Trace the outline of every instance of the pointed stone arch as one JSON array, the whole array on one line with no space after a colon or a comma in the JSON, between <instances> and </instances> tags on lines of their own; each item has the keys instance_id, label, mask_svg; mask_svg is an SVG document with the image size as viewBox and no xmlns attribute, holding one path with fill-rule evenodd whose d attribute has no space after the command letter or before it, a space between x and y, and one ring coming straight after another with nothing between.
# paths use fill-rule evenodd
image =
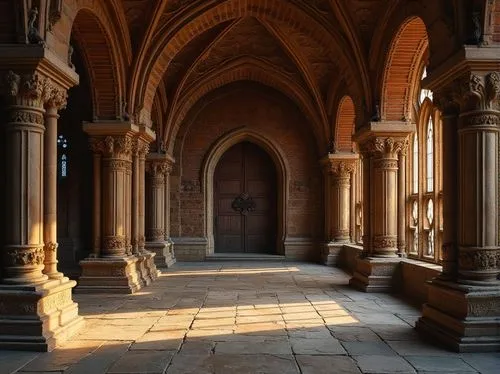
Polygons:
<instances>
[{"instance_id":1,"label":"pointed stone arch","mask_svg":"<svg viewBox=\"0 0 500 374\"><path fill-rule=\"evenodd\" d=\"M354 133L356 116L354 103L350 96L346 95L340 100L337 113L334 131L334 138L336 146L336 150L346 152L352 151L353 147L352 134Z\"/></svg>"},{"instance_id":2,"label":"pointed stone arch","mask_svg":"<svg viewBox=\"0 0 500 374\"><path fill-rule=\"evenodd\" d=\"M391 44L386 61L383 74L381 101L381 118L384 120L410 120L412 116L412 111L413 89L417 84L420 77L420 70L421 62L429 46L429 42L425 24L421 18L417 17L410 17L405 20L393 38Z\"/></svg>"},{"instance_id":3,"label":"pointed stone arch","mask_svg":"<svg viewBox=\"0 0 500 374\"><path fill-rule=\"evenodd\" d=\"M215 169L223 154L234 145L244 141L248 141L257 145L269 154L275 165L277 178L277 211L278 215L277 234L277 254L285 255L285 243L287 234L286 230L287 214L287 204L288 198L290 169L283 151L277 143L252 130L244 128L239 128L223 136L215 142L207 153L202 165L202 189L204 197L205 210L205 234L208 242L206 255L214 253L214 229L213 225L214 203L214 192L213 185Z\"/></svg>"}]
</instances>

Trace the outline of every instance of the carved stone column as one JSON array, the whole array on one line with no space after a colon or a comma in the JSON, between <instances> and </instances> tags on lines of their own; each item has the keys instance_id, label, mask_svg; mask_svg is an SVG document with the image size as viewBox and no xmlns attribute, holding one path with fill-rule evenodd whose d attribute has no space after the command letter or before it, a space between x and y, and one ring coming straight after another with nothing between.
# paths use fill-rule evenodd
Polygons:
<instances>
[{"instance_id":1,"label":"carved stone column","mask_svg":"<svg viewBox=\"0 0 500 374\"><path fill-rule=\"evenodd\" d=\"M165 240L166 234L166 224L165 222L168 212L164 211L167 206L166 199L166 183L172 167L172 159L165 154L157 153L150 153L147 158L146 169L147 173L146 194L146 248L156 253L155 261L158 267L169 267L175 262L173 254L170 250L170 243Z\"/></svg>"},{"instance_id":2,"label":"carved stone column","mask_svg":"<svg viewBox=\"0 0 500 374\"><path fill-rule=\"evenodd\" d=\"M54 348L56 344L76 332L83 324L82 318L78 316L78 306L72 299L71 292L76 283L57 272L55 223L57 218L54 210L56 199L53 179L57 177L44 161L45 134L44 105L48 102L49 114L47 123L50 137L54 135L54 125L57 126L54 107L56 96L77 82L77 76L63 76L63 71L58 72L59 84L53 82L54 66L51 61L44 61L46 69L43 74L35 70L27 70L20 72L9 71L3 74L1 85L5 87L4 97L6 120L1 128L5 143L5 178L4 201L2 212L4 216L4 246L2 250L0 289L0 349L16 349L46 351ZM44 195L44 186L48 182L50 196ZM50 209L44 210L44 200L48 197ZM0 46L0 56L14 51L5 52Z\"/></svg>"},{"instance_id":3,"label":"carved stone column","mask_svg":"<svg viewBox=\"0 0 500 374\"><path fill-rule=\"evenodd\" d=\"M415 131L415 126L404 122L374 122L360 130L355 136L363 155L364 184L363 188L364 203L365 234L364 239L364 258L358 259L353 277L350 281L351 285L364 291L389 291L392 286L392 277L400 260L397 255L398 221L398 165L401 151L407 148L409 134Z\"/></svg>"},{"instance_id":4,"label":"carved stone column","mask_svg":"<svg viewBox=\"0 0 500 374\"><path fill-rule=\"evenodd\" d=\"M458 143L458 129L459 103L453 100L453 97L446 94L439 96L436 92L434 101L440 109L442 114L441 118L442 122L443 144L443 163L442 167L443 173L443 207L443 244L441 253L442 259L442 272L438 277L443 280L456 280L458 265L458 248L457 244L458 218L458 169L457 165Z\"/></svg>"},{"instance_id":5,"label":"carved stone column","mask_svg":"<svg viewBox=\"0 0 500 374\"><path fill-rule=\"evenodd\" d=\"M170 236L170 199L170 177L173 167L174 162L175 162L174 158L167 154L167 167L165 175L165 191L164 204L165 202L164 213L165 214L164 223L165 241L168 247L168 255L166 258L166 265L169 267L173 265L176 261L174 249L174 243Z\"/></svg>"},{"instance_id":6,"label":"carved stone column","mask_svg":"<svg viewBox=\"0 0 500 374\"><path fill-rule=\"evenodd\" d=\"M432 84L447 90L448 94L460 107L458 136L450 133L454 127L444 131L445 168L451 165L451 156L446 149L458 151L454 158L458 191L458 204L454 200L455 194L453 188L444 202L445 219L444 224L445 243L448 247L447 260L444 274L432 281L428 288L428 299L423 308L423 314L415 326L420 331L460 352L495 351L500 350L500 282L498 278L500 267L499 224L498 220L499 202L499 160L500 108L498 99L500 94L500 72L482 70L491 62L472 59L464 62L470 65L470 72L443 83L440 76L430 77ZM449 193L446 189L454 180L453 171L445 175L443 195ZM458 206L456 222L450 216L453 211L452 203ZM458 265L455 260L455 251L451 254L456 239L458 253ZM491 63L493 68L498 68L498 56L496 63Z\"/></svg>"},{"instance_id":7,"label":"carved stone column","mask_svg":"<svg viewBox=\"0 0 500 374\"><path fill-rule=\"evenodd\" d=\"M325 172L325 202L326 242L323 249L323 262L327 265L336 265L342 246L350 241L351 193L351 183L356 161L358 156L352 153L337 153L330 154L322 161Z\"/></svg>"},{"instance_id":8,"label":"carved stone column","mask_svg":"<svg viewBox=\"0 0 500 374\"><path fill-rule=\"evenodd\" d=\"M51 278L58 279L63 277L63 274L57 271L57 250L58 246L57 239L57 122L59 117L58 110L66 106L66 92L62 90L54 89L51 93L46 106L45 124L46 130L44 138L44 237L45 249L44 273Z\"/></svg>"},{"instance_id":9,"label":"carved stone column","mask_svg":"<svg viewBox=\"0 0 500 374\"><path fill-rule=\"evenodd\" d=\"M82 275L79 280L78 292L113 292L132 293L140 288L140 282L136 268L137 258L131 254L130 238L131 234L131 219L132 159L133 141L135 134L140 130L137 126L124 122L107 122L103 123L89 123L84 125L84 130L92 136L91 141L92 150L101 154L101 198L99 211L101 215L100 219L101 247L98 258L88 258L80 262L82 269Z\"/></svg>"},{"instance_id":10,"label":"carved stone column","mask_svg":"<svg viewBox=\"0 0 500 374\"><path fill-rule=\"evenodd\" d=\"M149 143L155 139L155 134L148 128L143 126L137 138L137 169L134 167L134 178L137 178L137 188L134 187L134 196L137 203L137 252L136 256L138 260L137 266L142 282L147 285L159 277L159 272L155 264L156 253L148 250L145 247L145 164L146 156L149 151Z\"/></svg>"},{"instance_id":11,"label":"carved stone column","mask_svg":"<svg viewBox=\"0 0 500 374\"><path fill-rule=\"evenodd\" d=\"M399 257L406 257L406 199L407 195L406 190L406 158L408 147L408 143L405 143L401 149L399 154L398 167L398 204L397 213L397 243L398 253L397 253Z\"/></svg>"}]
</instances>

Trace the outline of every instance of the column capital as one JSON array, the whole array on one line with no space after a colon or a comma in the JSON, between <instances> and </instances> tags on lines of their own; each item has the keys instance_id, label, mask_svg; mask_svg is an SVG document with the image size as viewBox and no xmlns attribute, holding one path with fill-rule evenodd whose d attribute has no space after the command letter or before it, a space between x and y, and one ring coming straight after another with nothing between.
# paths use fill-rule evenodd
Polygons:
<instances>
[{"instance_id":1,"label":"column capital","mask_svg":"<svg viewBox=\"0 0 500 374\"><path fill-rule=\"evenodd\" d=\"M0 71L0 76L4 77L10 75L10 79L6 82L4 78L2 86L8 91L15 87L16 83L20 90L23 86L18 84L28 80L24 77L30 77L37 76L38 81L42 81L48 79L56 86L64 90L71 88L79 83L79 76L67 63L67 61L62 61L59 56L49 49L42 45L10 44L0 45L0 63L2 67ZM17 80L14 75L21 78ZM8 74L11 71L15 75Z\"/></svg>"},{"instance_id":2,"label":"column capital","mask_svg":"<svg viewBox=\"0 0 500 374\"><path fill-rule=\"evenodd\" d=\"M397 154L406 154L408 146L408 136L416 131L416 127L414 123L399 121L384 121L382 122L371 122L366 126L358 130L354 136L354 140L359 144L361 153L365 155L374 155Z\"/></svg>"},{"instance_id":3,"label":"column capital","mask_svg":"<svg viewBox=\"0 0 500 374\"><path fill-rule=\"evenodd\" d=\"M331 153L321 160L325 174L327 174L339 177L343 177L347 178L354 172L356 163L359 158L359 155L355 153Z\"/></svg>"},{"instance_id":4,"label":"column capital","mask_svg":"<svg viewBox=\"0 0 500 374\"><path fill-rule=\"evenodd\" d=\"M132 154L134 150L134 137L139 131L138 127L128 122L108 121L101 121L103 122L84 123L83 128L91 137L90 142L90 146L93 152L101 154L105 157L110 157L129 158Z\"/></svg>"},{"instance_id":5,"label":"column capital","mask_svg":"<svg viewBox=\"0 0 500 374\"><path fill-rule=\"evenodd\" d=\"M154 176L158 173L165 175L169 175L171 173L175 160L171 155L163 153L148 153L146 160L146 171Z\"/></svg>"}]
</instances>

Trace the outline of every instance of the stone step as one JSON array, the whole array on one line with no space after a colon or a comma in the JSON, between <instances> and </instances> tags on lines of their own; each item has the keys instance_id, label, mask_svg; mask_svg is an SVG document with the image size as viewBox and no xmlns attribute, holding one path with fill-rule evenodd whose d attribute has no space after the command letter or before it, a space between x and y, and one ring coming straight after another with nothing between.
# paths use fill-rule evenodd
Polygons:
<instances>
[{"instance_id":1,"label":"stone step","mask_svg":"<svg viewBox=\"0 0 500 374\"><path fill-rule=\"evenodd\" d=\"M206 261L251 261L268 262L285 261L285 256L281 255L260 254L246 253L213 253L215 254L210 254L206 256Z\"/></svg>"}]
</instances>

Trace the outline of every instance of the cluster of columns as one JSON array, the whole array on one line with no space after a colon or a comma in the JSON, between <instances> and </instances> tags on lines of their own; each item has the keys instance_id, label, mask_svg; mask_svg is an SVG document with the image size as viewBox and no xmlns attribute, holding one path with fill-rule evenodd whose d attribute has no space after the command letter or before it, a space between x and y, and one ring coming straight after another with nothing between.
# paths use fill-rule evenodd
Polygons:
<instances>
[{"instance_id":1,"label":"cluster of columns","mask_svg":"<svg viewBox=\"0 0 500 374\"><path fill-rule=\"evenodd\" d=\"M443 270L439 277L433 279L428 288L428 299L423 309L423 314L417 323L417 329L459 351L495 351L500 349L500 301L499 184L500 84L500 72L492 70L498 67L495 63L482 63L478 58L476 62L464 61L469 67L469 71L446 79L437 73L429 77L429 87L435 91L435 103L440 106L443 116L443 209L444 221ZM470 54L479 52L471 49Z\"/></svg>"},{"instance_id":2,"label":"cluster of columns","mask_svg":"<svg viewBox=\"0 0 500 374\"><path fill-rule=\"evenodd\" d=\"M322 160L325 184L325 226L326 240L322 249L322 262L327 265L337 265L339 255L343 245L352 241L352 237L354 233L353 223L351 219L353 207L352 205L353 195L351 192L356 165L358 161L358 155L354 153L342 153L331 153Z\"/></svg>"},{"instance_id":3,"label":"cluster of columns","mask_svg":"<svg viewBox=\"0 0 500 374\"><path fill-rule=\"evenodd\" d=\"M400 262L399 258L405 247L405 174L405 158L410 134L415 131L415 126L404 122L384 121L386 122L373 122L355 134L355 139L359 145L362 159L363 175L363 255L357 262L355 271L350 283L357 288L367 292L382 291L389 291L392 287L392 277L396 267Z\"/></svg>"},{"instance_id":4,"label":"cluster of columns","mask_svg":"<svg viewBox=\"0 0 500 374\"><path fill-rule=\"evenodd\" d=\"M66 105L67 89L78 82L78 76L71 70L62 68L46 57L37 57L34 66L44 66L43 72L34 67L30 69L26 63L22 71L12 69L2 73L5 90L3 94L6 105L2 131L4 148L5 176L3 214L4 229L0 273L0 348L40 350L50 350L60 341L77 331L84 322L78 314L78 306L72 299L72 289L76 284L57 270L57 129L58 111Z\"/></svg>"},{"instance_id":5,"label":"cluster of columns","mask_svg":"<svg viewBox=\"0 0 500 374\"><path fill-rule=\"evenodd\" d=\"M170 237L170 176L174 161L172 157L164 153L150 153L147 157L146 171L147 173L147 187L146 200L147 204L146 215L146 222L147 226L146 235L146 248L157 255L155 257L155 262L158 267L168 267L174 264L176 260L173 249L173 243Z\"/></svg>"},{"instance_id":6,"label":"cluster of columns","mask_svg":"<svg viewBox=\"0 0 500 374\"><path fill-rule=\"evenodd\" d=\"M94 225L93 236L94 248L91 256L80 262L82 272L77 289L78 292L113 292L132 293L154 281L159 275L154 261L155 253L146 250L145 194L146 188L145 182L146 158L149 151L149 143L155 139L154 133L147 127L134 125L129 122L111 122L105 122L84 124L84 129L91 137L91 147L94 154Z\"/></svg>"}]
</instances>

